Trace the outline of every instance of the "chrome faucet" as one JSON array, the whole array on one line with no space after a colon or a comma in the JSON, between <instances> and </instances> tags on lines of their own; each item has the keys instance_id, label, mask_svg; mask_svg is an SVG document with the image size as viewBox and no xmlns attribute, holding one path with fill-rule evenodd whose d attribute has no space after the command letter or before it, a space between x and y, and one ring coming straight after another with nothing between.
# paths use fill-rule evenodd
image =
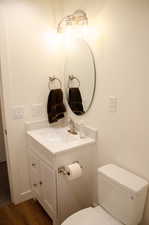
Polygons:
<instances>
[{"instance_id":1,"label":"chrome faucet","mask_svg":"<svg viewBox=\"0 0 149 225\"><path fill-rule=\"evenodd\" d=\"M78 134L77 133L76 127L75 126L75 122L70 118L69 117L68 124L69 130L67 131L74 135Z\"/></svg>"}]
</instances>

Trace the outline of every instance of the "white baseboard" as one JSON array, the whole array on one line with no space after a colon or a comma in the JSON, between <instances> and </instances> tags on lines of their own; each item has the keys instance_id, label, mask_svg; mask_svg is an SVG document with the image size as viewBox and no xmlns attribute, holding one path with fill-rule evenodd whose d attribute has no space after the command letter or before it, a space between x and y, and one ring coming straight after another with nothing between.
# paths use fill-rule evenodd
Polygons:
<instances>
[{"instance_id":1,"label":"white baseboard","mask_svg":"<svg viewBox=\"0 0 149 225\"><path fill-rule=\"evenodd\" d=\"M21 193L18 197L14 198L13 203L16 205L23 202L33 198L33 196L31 190L28 190L28 191Z\"/></svg>"}]
</instances>

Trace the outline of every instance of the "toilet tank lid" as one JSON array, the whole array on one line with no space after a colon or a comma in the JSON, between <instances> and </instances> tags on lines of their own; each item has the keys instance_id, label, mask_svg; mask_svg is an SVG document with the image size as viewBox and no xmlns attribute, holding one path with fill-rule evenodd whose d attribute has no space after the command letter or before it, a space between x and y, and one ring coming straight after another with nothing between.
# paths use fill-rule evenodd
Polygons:
<instances>
[{"instance_id":1,"label":"toilet tank lid","mask_svg":"<svg viewBox=\"0 0 149 225\"><path fill-rule=\"evenodd\" d=\"M98 173L103 175L118 183L131 191L135 192L136 193L140 192L143 189L148 186L148 182L142 178L141 178L130 172L117 166L113 164L109 164L102 167L98 168Z\"/></svg>"}]
</instances>

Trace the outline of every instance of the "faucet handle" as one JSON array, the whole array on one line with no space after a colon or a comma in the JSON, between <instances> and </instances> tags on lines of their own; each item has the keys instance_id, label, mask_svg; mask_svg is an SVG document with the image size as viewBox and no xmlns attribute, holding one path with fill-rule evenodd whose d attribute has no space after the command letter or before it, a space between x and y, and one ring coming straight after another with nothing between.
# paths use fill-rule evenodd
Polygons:
<instances>
[{"instance_id":1,"label":"faucet handle","mask_svg":"<svg viewBox=\"0 0 149 225\"><path fill-rule=\"evenodd\" d=\"M74 121L72 119L71 117L68 117L68 124Z\"/></svg>"},{"instance_id":2,"label":"faucet handle","mask_svg":"<svg viewBox=\"0 0 149 225\"><path fill-rule=\"evenodd\" d=\"M72 126L71 127L75 128L75 122L70 116L68 119L68 126Z\"/></svg>"},{"instance_id":3,"label":"faucet handle","mask_svg":"<svg viewBox=\"0 0 149 225\"><path fill-rule=\"evenodd\" d=\"M77 133L74 120L71 118L69 118L68 121L68 125L69 129L68 132L70 132L72 134L77 134Z\"/></svg>"},{"instance_id":4,"label":"faucet handle","mask_svg":"<svg viewBox=\"0 0 149 225\"><path fill-rule=\"evenodd\" d=\"M75 127L75 123L71 117L69 117L68 120L68 126L71 128L69 129L73 128L72 129Z\"/></svg>"}]
</instances>

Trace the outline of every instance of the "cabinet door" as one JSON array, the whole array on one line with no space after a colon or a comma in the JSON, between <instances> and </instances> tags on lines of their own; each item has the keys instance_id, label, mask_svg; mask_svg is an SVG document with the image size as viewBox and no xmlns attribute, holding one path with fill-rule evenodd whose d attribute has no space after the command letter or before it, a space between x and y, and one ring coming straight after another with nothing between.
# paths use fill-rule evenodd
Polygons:
<instances>
[{"instance_id":1,"label":"cabinet door","mask_svg":"<svg viewBox=\"0 0 149 225\"><path fill-rule=\"evenodd\" d=\"M32 191L35 198L40 199L41 193L40 177L40 161L38 157L35 153L31 152L30 153L30 179Z\"/></svg>"},{"instance_id":2,"label":"cabinet door","mask_svg":"<svg viewBox=\"0 0 149 225\"><path fill-rule=\"evenodd\" d=\"M57 214L56 199L56 178L54 169L53 169L45 163L41 161L40 163L41 173L41 180L42 184L41 187L42 195L42 199L44 202L44 203L49 210L53 215L55 215Z\"/></svg>"},{"instance_id":3,"label":"cabinet door","mask_svg":"<svg viewBox=\"0 0 149 225\"><path fill-rule=\"evenodd\" d=\"M36 198L40 200L41 194L40 179L38 175L37 177L37 174L33 172L31 172L31 184L32 192L35 198Z\"/></svg>"}]
</instances>

